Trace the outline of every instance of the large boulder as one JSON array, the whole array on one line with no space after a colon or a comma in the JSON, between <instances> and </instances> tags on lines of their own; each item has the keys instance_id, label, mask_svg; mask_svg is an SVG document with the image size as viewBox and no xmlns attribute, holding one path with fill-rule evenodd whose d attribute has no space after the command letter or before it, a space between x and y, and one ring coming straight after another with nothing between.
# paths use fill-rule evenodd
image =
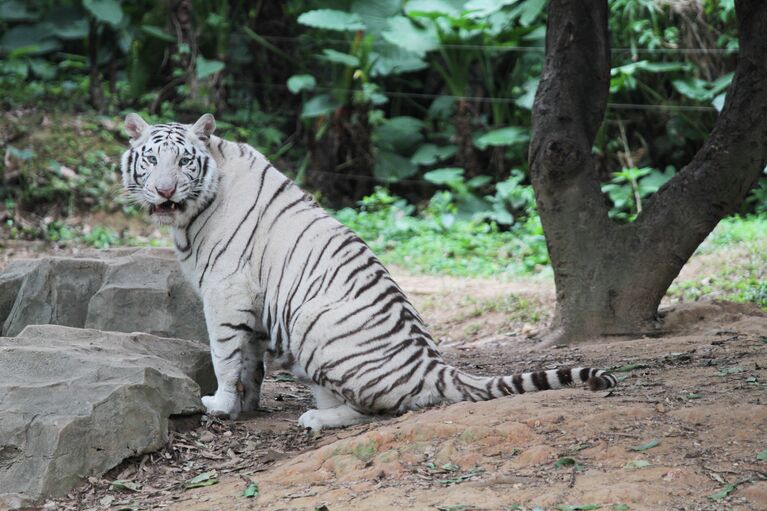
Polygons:
<instances>
[{"instance_id":1,"label":"large boulder","mask_svg":"<svg viewBox=\"0 0 767 511\"><path fill-rule=\"evenodd\" d=\"M88 251L74 257L50 257L33 260L13 260L0 277L0 320L3 336L15 336L28 325L51 324L111 331L131 332L140 331L162 336L196 340L206 343L208 339L201 302L191 285L186 281L171 249L132 248L100 251Z\"/></svg>"},{"instance_id":2,"label":"large boulder","mask_svg":"<svg viewBox=\"0 0 767 511\"><path fill-rule=\"evenodd\" d=\"M13 507L28 505L45 497L64 495L84 477L103 474L126 458L160 449L167 441L169 416L203 412L199 394L214 390L215 381L207 348L198 343L186 340L161 338L141 333L129 334L47 325L26 327L17 337L0 337L0 504Z\"/></svg>"}]
</instances>

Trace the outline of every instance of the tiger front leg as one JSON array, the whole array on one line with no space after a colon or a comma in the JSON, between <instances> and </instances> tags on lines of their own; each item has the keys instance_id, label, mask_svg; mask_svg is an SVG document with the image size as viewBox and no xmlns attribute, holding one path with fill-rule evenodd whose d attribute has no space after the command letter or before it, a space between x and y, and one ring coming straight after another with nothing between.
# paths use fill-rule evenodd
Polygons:
<instances>
[{"instance_id":1,"label":"tiger front leg","mask_svg":"<svg viewBox=\"0 0 767 511\"><path fill-rule=\"evenodd\" d=\"M236 419L242 411L254 410L258 405L260 394L260 388L264 373L263 356L265 349L265 333L259 331L255 315L251 305L247 304L237 307L231 297L224 298L220 296L215 300L204 300L206 320L208 327L212 360L218 386L214 395L202 397L202 402L208 414ZM224 304L226 309L220 309Z\"/></svg>"}]
</instances>

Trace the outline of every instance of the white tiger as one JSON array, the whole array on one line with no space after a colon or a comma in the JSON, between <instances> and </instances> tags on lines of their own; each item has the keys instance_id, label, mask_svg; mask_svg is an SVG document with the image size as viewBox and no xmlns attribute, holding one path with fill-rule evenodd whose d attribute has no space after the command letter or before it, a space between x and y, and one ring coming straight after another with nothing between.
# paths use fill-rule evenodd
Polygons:
<instances>
[{"instance_id":1,"label":"white tiger","mask_svg":"<svg viewBox=\"0 0 767 511\"><path fill-rule=\"evenodd\" d=\"M286 368L311 387L318 407L303 414L298 423L314 430L366 422L378 415L391 415L443 402L487 400L511 394L558 388L571 384L587 382L592 390L612 388L617 380L606 371L588 368L557 369L499 377L476 377L444 363L415 308L363 241L321 208L252 147L213 136L214 116L205 113L193 126L173 123L150 126L136 114L129 114L124 124L132 140L120 163L125 187L138 202L146 206L156 223L172 225L174 245L181 267L202 298L218 388L214 395L202 397L208 413L232 418L257 407L266 366Z\"/></svg>"}]
</instances>

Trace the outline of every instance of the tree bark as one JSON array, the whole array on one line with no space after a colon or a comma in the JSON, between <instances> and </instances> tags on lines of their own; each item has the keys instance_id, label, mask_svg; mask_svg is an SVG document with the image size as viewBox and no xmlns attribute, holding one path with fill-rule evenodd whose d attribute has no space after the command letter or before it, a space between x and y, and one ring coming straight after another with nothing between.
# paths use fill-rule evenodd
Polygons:
<instances>
[{"instance_id":1,"label":"tree bark","mask_svg":"<svg viewBox=\"0 0 767 511\"><path fill-rule=\"evenodd\" d=\"M88 44L89 72L89 94L91 106L96 110L101 112L103 108L103 96L101 75L99 70L98 57L99 45L98 22L94 19L90 19L89 23Z\"/></svg>"},{"instance_id":2,"label":"tree bark","mask_svg":"<svg viewBox=\"0 0 767 511\"><path fill-rule=\"evenodd\" d=\"M557 294L557 308L546 343L573 343L604 336L658 333L663 324L656 314L661 298L690 256L721 219L735 210L759 177L767 159L767 1L758 0L737 0L740 53L736 73L723 109L708 140L688 165L646 202L643 211L633 223L622 225L609 220L607 203L601 192L596 163L591 148L604 116L609 90L609 42L606 0L550 0L547 26L546 59L533 110L533 126L529 156L531 177L554 271Z\"/></svg>"},{"instance_id":3,"label":"tree bark","mask_svg":"<svg viewBox=\"0 0 767 511\"><path fill-rule=\"evenodd\" d=\"M374 181L372 173L375 162L371 148L371 128L368 122L368 105L346 105L332 113L322 136L316 140L315 130L310 130L307 135L311 158L310 169L307 173L307 186L318 192L323 200L335 208L353 205L360 199L374 190Z\"/></svg>"}]
</instances>

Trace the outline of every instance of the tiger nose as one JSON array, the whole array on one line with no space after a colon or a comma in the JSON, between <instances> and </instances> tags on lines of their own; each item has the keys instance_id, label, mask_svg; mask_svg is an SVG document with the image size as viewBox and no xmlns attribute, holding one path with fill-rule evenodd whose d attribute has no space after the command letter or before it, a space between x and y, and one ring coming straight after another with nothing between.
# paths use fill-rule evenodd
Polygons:
<instances>
[{"instance_id":1,"label":"tiger nose","mask_svg":"<svg viewBox=\"0 0 767 511\"><path fill-rule=\"evenodd\" d=\"M174 185L171 187L156 187L156 192L162 197L166 199L170 199L172 197L176 190L176 186Z\"/></svg>"}]
</instances>

